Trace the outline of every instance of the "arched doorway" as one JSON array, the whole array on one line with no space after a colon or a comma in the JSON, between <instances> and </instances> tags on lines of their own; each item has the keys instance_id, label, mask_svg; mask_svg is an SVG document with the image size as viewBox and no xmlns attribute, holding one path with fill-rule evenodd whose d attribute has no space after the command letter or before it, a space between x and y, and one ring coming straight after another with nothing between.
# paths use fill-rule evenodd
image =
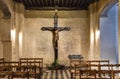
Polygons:
<instances>
[{"instance_id":1,"label":"arched doorway","mask_svg":"<svg viewBox=\"0 0 120 79\"><path fill-rule=\"evenodd\" d=\"M117 32L118 26L118 5L115 1L114 4L112 2L111 4L106 6L101 14L100 21L100 52L101 50L100 54L100 58L102 59L106 59L110 60L111 63L118 63L118 30Z\"/></svg>"}]
</instances>

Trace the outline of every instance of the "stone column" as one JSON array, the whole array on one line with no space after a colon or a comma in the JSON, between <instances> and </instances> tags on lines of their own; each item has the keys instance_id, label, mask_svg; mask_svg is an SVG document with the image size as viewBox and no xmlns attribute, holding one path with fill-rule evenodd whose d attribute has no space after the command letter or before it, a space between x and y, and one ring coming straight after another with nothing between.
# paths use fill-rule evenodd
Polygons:
<instances>
[{"instance_id":1,"label":"stone column","mask_svg":"<svg viewBox=\"0 0 120 79\"><path fill-rule=\"evenodd\" d=\"M11 40L4 40L2 41L3 51L3 57L5 60L6 61L10 61L12 58L11 47L12 49L11 45L12 47Z\"/></svg>"},{"instance_id":2,"label":"stone column","mask_svg":"<svg viewBox=\"0 0 120 79\"><path fill-rule=\"evenodd\" d=\"M0 34L0 58L3 58L3 45L1 39L1 32Z\"/></svg>"},{"instance_id":3,"label":"stone column","mask_svg":"<svg viewBox=\"0 0 120 79\"><path fill-rule=\"evenodd\" d=\"M13 24L11 29L11 33L12 47L12 61L16 61L19 60L19 56L18 47L18 20L17 22L18 18L18 15L17 10L18 4L15 2L13 2L13 6L12 19L12 24Z\"/></svg>"},{"instance_id":4,"label":"stone column","mask_svg":"<svg viewBox=\"0 0 120 79\"><path fill-rule=\"evenodd\" d=\"M0 32L1 36L0 34L1 38L2 50L1 54L3 51L3 58L5 58L5 61L10 61L12 58L12 54L11 50L12 46L10 36L10 27L11 29L10 24L10 19L0 19Z\"/></svg>"},{"instance_id":5,"label":"stone column","mask_svg":"<svg viewBox=\"0 0 120 79\"><path fill-rule=\"evenodd\" d=\"M98 11L97 3L94 3L90 5L89 10L90 14L89 12L90 16L90 46L89 59L99 59L100 58L99 55L100 57L100 53L99 46L100 48L99 43L100 42L99 39L100 38L99 31L100 33L99 28L99 18L98 13L97 9Z\"/></svg>"},{"instance_id":6,"label":"stone column","mask_svg":"<svg viewBox=\"0 0 120 79\"><path fill-rule=\"evenodd\" d=\"M94 8L93 10L94 7L92 3L89 8L90 20L90 51L88 57L89 55L88 59L89 57L89 60L94 57L94 46L95 48L94 41L95 41L94 38L95 40L94 28L96 28L92 25L94 25L94 16L93 18L94 14L93 16L94 12Z\"/></svg>"},{"instance_id":7,"label":"stone column","mask_svg":"<svg viewBox=\"0 0 120 79\"><path fill-rule=\"evenodd\" d=\"M19 4L18 11L19 14L18 19L18 36L20 37L18 37L19 51L19 57L23 57L23 46L24 48L23 43L23 32L24 28L23 30L25 20L24 22L24 11L25 13L24 5L23 4Z\"/></svg>"},{"instance_id":8,"label":"stone column","mask_svg":"<svg viewBox=\"0 0 120 79\"><path fill-rule=\"evenodd\" d=\"M95 46L94 59L98 59L99 61L100 57L100 20L99 22L100 18L99 14L100 15L98 12L98 2L97 2L94 4L95 8L95 13L96 11L95 16Z\"/></svg>"},{"instance_id":9,"label":"stone column","mask_svg":"<svg viewBox=\"0 0 120 79\"><path fill-rule=\"evenodd\" d=\"M22 34L22 29L24 25L24 8L23 4L19 3L14 3L13 9L14 7L13 18L13 25L14 35L12 41L12 52L13 50L12 59L14 61L18 61L20 57L21 57L23 52L22 51L22 46L23 40L22 42L23 37L22 39L23 35L22 37L23 32Z\"/></svg>"}]
</instances>

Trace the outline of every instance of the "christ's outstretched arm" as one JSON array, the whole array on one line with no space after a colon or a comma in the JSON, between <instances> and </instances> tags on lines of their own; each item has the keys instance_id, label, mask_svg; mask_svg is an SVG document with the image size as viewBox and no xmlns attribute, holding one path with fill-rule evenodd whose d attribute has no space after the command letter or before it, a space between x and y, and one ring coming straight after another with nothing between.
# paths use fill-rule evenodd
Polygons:
<instances>
[{"instance_id":1,"label":"christ's outstretched arm","mask_svg":"<svg viewBox=\"0 0 120 79\"><path fill-rule=\"evenodd\" d=\"M53 31L53 27L42 27L41 30L44 31L48 30L49 31Z\"/></svg>"},{"instance_id":2,"label":"christ's outstretched arm","mask_svg":"<svg viewBox=\"0 0 120 79\"><path fill-rule=\"evenodd\" d=\"M61 27L57 29L59 30L57 31L68 31L72 29L69 27Z\"/></svg>"}]
</instances>

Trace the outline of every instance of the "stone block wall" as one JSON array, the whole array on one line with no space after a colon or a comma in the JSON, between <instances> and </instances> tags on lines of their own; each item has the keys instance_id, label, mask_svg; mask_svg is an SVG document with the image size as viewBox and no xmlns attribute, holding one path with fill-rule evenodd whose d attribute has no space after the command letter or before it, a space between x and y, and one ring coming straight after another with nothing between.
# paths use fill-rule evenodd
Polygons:
<instances>
[{"instance_id":1,"label":"stone block wall","mask_svg":"<svg viewBox=\"0 0 120 79\"><path fill-rule=\"evenodd\" d=\"M67 27L67 26L71 28L71 30L69 31L63 31L59 32L58 50L58 62L62 64L68 65L69 63L68 55L73 54L82 54L85 58L89 57L87 56L89 49L89 24L88 11L84 10L80 11L59 11L58 14L59 18L58 19L58 26L61 27ZM20 57L43 57L44 59L45 64L49 64L53 62L54 56L54 54L52 42L52 32L48 31L43 31L42 32L41 27L53 27L54 25L54 21L53 17L54 15L54 11L26 11L25 16L25 26L23 27L24 29L24 52L22 56Z\"/></svg>"}]
</instances>

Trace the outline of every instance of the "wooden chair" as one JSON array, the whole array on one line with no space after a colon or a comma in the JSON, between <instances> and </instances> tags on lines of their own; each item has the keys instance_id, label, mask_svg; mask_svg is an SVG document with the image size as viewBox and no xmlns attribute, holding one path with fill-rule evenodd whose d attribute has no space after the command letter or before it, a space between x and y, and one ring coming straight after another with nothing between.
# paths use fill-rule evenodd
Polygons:
<instances>
[{"instance_id":1,"label":"wooden chair","mask_svg":"<svg viewBox=\"0 0 120 79\"><path fill-rule=\"evenodd\" d=\"M96 75L97 74L96 70L80 70L80 76L79 74L80 78L78 79L96 79L97 78Z\"/></svg>"},{"instance_id":2,"label":"wooden chair","mask_svg":"<svg viewBox=\"0 0 120 79\"><path fill-rule=\"evenodd\" d=\"M120 79L120 64L111 64L111 71L112 79Z\"/></svg>"},{"instance_id":3,"label":"wooden chair","mask_svg":"<svg viewBox=\"0 0 120 79\"><path fill-rule=\"evenodd\" d=\"M88 69L89 67L88 66L90 65L83 63L85 64L80 64L74 65L76 66L72 69L74 70L72 73L71 78L73 79L79 76L80 74L80 70L90 70Z\"/></svg>"},{"instance_id":4,"label":"wooden chair","mask_svg":"<svg viewBox=\"0 0 120 79\"><path fill-rule=\"evenodd\" d=\"M99 65L106 64L110 64L109 61L110 60L84 60L87 62L92 66L92 65L95 66L96 64L96 66L98 69L99 71L100 69ZM92 67L91 66L91 70L93 68L94 69L96 68ZM98 66L99 67L97 67L97 66Z\"/></svg>"},{"instance_id":5,"label":"wooden chair","mask_svg":"<svg viewBox=\"0 0 120 79\"><path fill-rule=\"evenodd\" d=\"M29 67L37 67L33 70L36 70L36 74L39 74L38 78L41 78L43 71L43 58L20 58L20 65L23 66L23 65ZM33 71L32 70L32 72L33 72Z\"/></svg>"},{"instance_id":6,"label":"wooden chair","mask_svg":"<svg viewBox=\"0 0 120 79\"><path fill-rule=\"evenodd\" d=\"M99 67L99 72L100 76L110 76L111 74L110 75L111 68L111 64L100 64L98 65Z\"/></svg>"},{"instance_id":7,"label":"wooden chair","mask_svg":"<svg viewBox=\"0 0 120 79\"><path fill-rule=\"evenodd\" d=\"M12 75L11 68L10 66L0 66L0 78L3 78L8 77L6 78L10 79L11 73Z\"/></svg>"},{"instance_id":8,"label":"wooden chair","mask_svg":"<svg viewBox=\"0 0 120 79\"><path fill-rule=\"evenodd\" d=\"M28 73L29 72L25 70L25 66L12 66L12 72L11 79L18 78L25 78L29 79Z\"/></svg>"},{"instance_id":9,"label":"wooden chair","mask_svg":"<svg viewBox=\"0 0 120 79\"><path fill-rule=\"evenodd\" d=\"M41 77L39 76L41 76L39 71L37 71L38 69L37 68L39 67L35 66L27 66L26 68L29 73L28 74L29 78L31 78L40 79Z\"/></svg>"},{"instance_id":10,"label":"wooden chair","mask_svg":"<svg viewBox=\"0 0 120 79\"><path fill-rule=\"evenodd\" d=\"M42 74L43 64L43 59L41 58L31 58L29 59L28 57L27 59L23 59L26 61L16 62L18 61L4 62L0 62L0 78L5 78L3 77L9 76L7 77L12 79L15 78L25 78L29 79L29 77L32 77L40 79Z\"/></svg>"},{"instance_id":11,"label":"wooden chair","mask_svg":"<svg viewBox=\"0 0 120 79\"><path fill-rule=\"evenodd\" d=\"M4 58L0 58L0 62L4 62Z\"/></svg>"},{"instance_id":12,"label":"wooden chair","mask_svg":"<svg viewBox=\"0 0 120 79\"><path fill-rule=\"evenodd\" d=\"M76 58L78 59L70 59L70 71L71 79L73 79L74 78L76 74L79 74L76 72L79 72L77 65L83 64L84 61L82 59ZM85 63L84 62L84 64L85 64Z\"/></svg>"},{"instance_id":13,"label":"wooden chair","mask_svg":"<svg viewBox=\"0 0 120 79\"><path fill-rule=\"evenodd\" d=\"M97 73L97 79L112 79L111 72L111 70L98 70Z\"/></svg>"}]
</instances>

